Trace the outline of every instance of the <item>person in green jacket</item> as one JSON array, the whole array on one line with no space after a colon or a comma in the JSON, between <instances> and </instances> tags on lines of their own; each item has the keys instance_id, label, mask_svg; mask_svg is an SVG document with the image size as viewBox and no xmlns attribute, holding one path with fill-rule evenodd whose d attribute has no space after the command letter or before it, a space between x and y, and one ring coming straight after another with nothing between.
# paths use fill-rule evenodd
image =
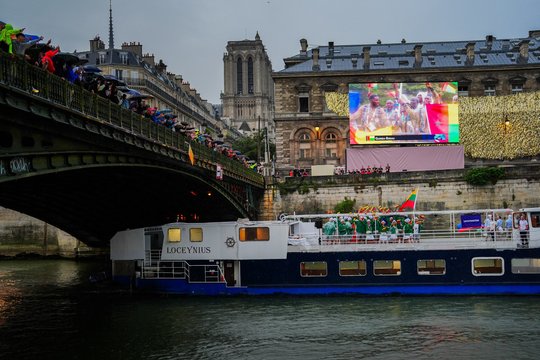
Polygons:
<instances>
[{"instance_id":1,"label":"person in green jacket","mask_svg":"<svg viewBox=\"0 0 540 360\"><path fill-rule=\"evenodd\" d=\"M404 241L406 242L410 242L413 232L413 225L411 224L411 220L410 218L406 218L405 220L405 224L403 228L404 236Z\"/></svg>"},{"instance_id":2,"label":"person in green jacket","mask_svg":"<svg viewBox=\"0 0 540 360\"><path fill-rule=\"evenodd\" d=\"M360 216L360 217L355 219L354 222L358 239L358 241L362 243L365 241L367 228L367 222L364 216Z\"/></svg>"},{"instance_id":3,"label":"person in green jacket","mask_svg":"<svg viewBox=\"0 0 540 360\"><path fill-rule=\"evenodd\" d=\"M17 34L23 32L25 28L19 29L14 29L12 25L10 24L4 24L2 29L0 31L0 50L7 52L10 54L13 54L13 49L12 36Z\"/></svg>"}]
</instances>

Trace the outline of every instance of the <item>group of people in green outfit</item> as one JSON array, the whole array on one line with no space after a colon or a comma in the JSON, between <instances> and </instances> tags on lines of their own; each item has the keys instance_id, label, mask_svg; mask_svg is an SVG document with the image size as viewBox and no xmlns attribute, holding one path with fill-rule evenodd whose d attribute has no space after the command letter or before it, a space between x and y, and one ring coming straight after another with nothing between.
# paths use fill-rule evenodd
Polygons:
<instances>
[{"instance_id":1,"label":"group of people in green outfit","mask_svg":"<svg viewBox=\"0 0 540 360\"><path fill-rule=\"evenodd\" d=\"M400 242L418 242L420 237L420 233L423 228L424 219L420 218L403 215L382 215L382 216L362 214L353 217L349 216L343 216L331 218L322 226L323 235L322 240L328 243L357 243Z\"/></svg>"}]
</instances>

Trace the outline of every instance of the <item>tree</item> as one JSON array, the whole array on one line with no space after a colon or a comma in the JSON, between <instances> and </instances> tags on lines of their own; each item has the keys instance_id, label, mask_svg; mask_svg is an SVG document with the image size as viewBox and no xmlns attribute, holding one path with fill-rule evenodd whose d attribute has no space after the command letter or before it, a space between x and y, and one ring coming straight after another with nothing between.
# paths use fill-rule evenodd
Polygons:
<instances>
[{"instance_id":1,"label":"tree","mask_svg":"<svg viewBox=\"0 0 540 360\"><path fill-rule=\"evenodd\" d=\"M232 145L233 149L239 151L250 159L258 161L258 156L260 153L261 161L264 161L264 150L265 132L261 131L258 133L254 133L249 136L238 138ZM271 158L275 155L276 148L274 143L270 141L270 156ZM259 153L257 150L258 145L260 147Z\"/></svg>"}]
</instances>

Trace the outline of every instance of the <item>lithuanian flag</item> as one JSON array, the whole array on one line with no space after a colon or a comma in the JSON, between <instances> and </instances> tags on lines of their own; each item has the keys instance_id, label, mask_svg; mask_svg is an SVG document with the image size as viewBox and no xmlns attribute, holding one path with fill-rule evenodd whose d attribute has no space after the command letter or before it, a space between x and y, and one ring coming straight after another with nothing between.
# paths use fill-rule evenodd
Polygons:
<instances>
[{"instance_id":1,"label":"lithuanian flag","mask_svg":"<svg viewBox=\"0 0 540 360\"><path fill-rule=\"evenodd\" d=\"M193 151L191 147L191 144L189 144L188 154L191 164L194 165L195 161L195 159Z\"/></svg>"},{"instance_id":2,"label":"lithuanian flag","mask_svg":"<svg viewBox=\"0 0 540 360\"><path fill-rule=\"evenodd\" d=\"M399 207L398 211L401 212L407 210L405 209L410 209L414 211L415 207L418 189L414 189L405 202Z\"/></svg>"}]
</instances>

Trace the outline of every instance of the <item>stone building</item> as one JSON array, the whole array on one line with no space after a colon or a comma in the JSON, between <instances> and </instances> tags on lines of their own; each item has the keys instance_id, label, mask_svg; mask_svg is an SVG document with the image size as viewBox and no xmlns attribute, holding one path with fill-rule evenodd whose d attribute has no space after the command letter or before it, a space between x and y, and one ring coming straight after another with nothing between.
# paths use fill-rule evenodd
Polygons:
<instances>
[{"instance_id":1,"label":"stone building","mask_svg":"<svg viewBox=\"0 0 540 360\"><path fill-rule=\"evenodd\" d=\"M540 87L540 30L529 31L528 37L514 39L498 39L490 34L481 40L468 40L444 42L407 43L404 38L400 43L384 44L379 41L375 44L355 45L334 45L333 41L326 45L309 49L307 40L300 39L300 53L284 59L285 69L272 73L275 89L275 109L277 164L279 170L287 172L292 167L305 168L320 164L345 165L345 154L349 144L349 120L346 114L338 115L328 107L327 100L332 93L347 94L349 83L415 82L458 81L458 96L495 96L537 91Z\"/></svg>"},{"instance_id":2,"label":"stone building","mask_svg":"<svg viewBox=\"0 0 540 360\"><path fill-rule=\"evenodd\" d=\"M178 120L187 123L196 128L208 128L217 133L223 133L233 138L239 137L239 133L233 129L230 129L219 119L211 103L204 99L182 76L167 71L167 66L162 60L156 61L154 54L144 53L142 44L138 42L124 42L119 49L114 47L112 12L111 8L110 13L108 46L97 36L90 41L90 47L89 51L76 52L75 55L91 64L99 67L104 75L112 75L122 81L131 89L137 90L143 94L153 97L144 101L151 106L160 109L170 109L178 116Z\"/></svg>"},{"instance_id":3,"label":"stone building","mask_svg":"<svg viewBox=\"0 0 540 360\"><path fill-rule=\"evenodd\" d=\"M224 66L224 90L221 96L222 103L223 121L227 122L232 127L239 130L248 135L267 128L270 138L273 138L274 131L273 112L273 104L274 88L271 75L272 71L272 66L264 46L257 31L255 40L229 41L223 58Z\"/></svg>"}]
</instances>

